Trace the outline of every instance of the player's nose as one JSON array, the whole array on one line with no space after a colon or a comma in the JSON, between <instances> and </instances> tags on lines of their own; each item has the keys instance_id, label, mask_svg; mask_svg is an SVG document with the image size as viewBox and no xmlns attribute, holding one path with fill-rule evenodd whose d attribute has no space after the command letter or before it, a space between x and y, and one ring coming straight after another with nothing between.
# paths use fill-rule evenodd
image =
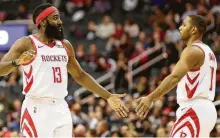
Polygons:
<instances>
[{"instance_id":1,"label":"player's nose","mask_svg":"<svg viewBox=\"0 0 220 138\"><path fill-rule=\"evenodd\" d=\"M182 27L181 25L179 28L179 31L181 31Z\"/></svg>"},{"instance_id":2,"label":"player's nose","mask_svg":"<svg viewBox=\"0 0 220 138\"><path fill-rule=\"evenodd\" d=\"M62 26L63 24L64 23L60 20L58 20L58 26Z\"/></svg>"}]
</instances>

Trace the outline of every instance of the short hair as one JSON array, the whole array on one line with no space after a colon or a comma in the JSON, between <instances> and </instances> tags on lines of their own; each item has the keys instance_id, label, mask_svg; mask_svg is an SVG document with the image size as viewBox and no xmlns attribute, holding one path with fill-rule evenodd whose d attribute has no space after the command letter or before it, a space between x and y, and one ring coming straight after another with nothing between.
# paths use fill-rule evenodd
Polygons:
<instances>
[{"instance_id":1,"label":"short hair","mask_svg":"<svg viewBox=\"0 0 220 138\"><path fill-rule=\"evenodd\" d=\"M189 15L189 16L191 20L192 25L196 26L199 32L203 34L201 35L205 34L207 25L206 20L203 16L197 15Z\"/></svg>"},{"instance_id":2,"label":"short hair","mask_svg":"<svg viewBox=\"0 0 220 138\"><path fill-rule=\"evenodd\" d=\"M36 23L36 21L35 21L38 15L47 8L53 6L53 5L49 3L46 3L44 4L39 5L34 9L33 14L33 21L35 25ZM38 28L40 27L39 25Z\"/></svg>"}]
</instances>

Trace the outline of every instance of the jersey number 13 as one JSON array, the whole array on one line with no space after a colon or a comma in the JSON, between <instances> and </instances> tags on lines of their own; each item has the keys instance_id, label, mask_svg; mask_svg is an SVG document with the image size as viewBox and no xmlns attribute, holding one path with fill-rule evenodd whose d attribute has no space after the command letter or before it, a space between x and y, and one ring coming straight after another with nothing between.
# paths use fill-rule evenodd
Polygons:
<instances>
[{"instance_id":1,"label":"jersey number 13","mask_svg":"<svg viewBox=\"0 0 220 138\"><path fill-rule=\"evenodd\" d=\"M53 71L54 81L54 83L61 83L62 81L61 71L60 67L52 67Z\"/></svg>"}]
</instances>

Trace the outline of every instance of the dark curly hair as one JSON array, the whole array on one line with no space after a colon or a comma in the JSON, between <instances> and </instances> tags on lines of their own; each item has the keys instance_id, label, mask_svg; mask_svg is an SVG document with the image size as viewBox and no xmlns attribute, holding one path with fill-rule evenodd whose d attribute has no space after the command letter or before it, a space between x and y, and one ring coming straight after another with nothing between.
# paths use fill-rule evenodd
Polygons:
<instances>
[{"instance_id":1,"label":"dark curly hair","mask_svg":"<svg viewBox=\"0 0 220 138\"><path fill-rule=\"evenodd\" d=\"M39 5L34 9L33 14L33 21L35 25L37 23L35 21L38 15L47 8L53 6L53 5L49 3L46 3ZM38 28L40 28L40 25L38 25Z\"/></svg>"}]
</instances>

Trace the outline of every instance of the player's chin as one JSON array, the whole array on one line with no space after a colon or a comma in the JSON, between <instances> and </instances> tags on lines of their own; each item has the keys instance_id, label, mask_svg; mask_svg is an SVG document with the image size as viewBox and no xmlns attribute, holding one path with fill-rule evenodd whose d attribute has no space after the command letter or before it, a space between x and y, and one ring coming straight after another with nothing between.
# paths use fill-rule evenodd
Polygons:
<instances>
[{"instance_id":1,"label":"player's chin","mask_svg":"<svg viewBox=\"0 0 220 138\"><path fill-rule=\"evenodd\" d=\"M184 40L184 36L182 35L180 35L180 40Z\"/></svg>"}]
</instances>

